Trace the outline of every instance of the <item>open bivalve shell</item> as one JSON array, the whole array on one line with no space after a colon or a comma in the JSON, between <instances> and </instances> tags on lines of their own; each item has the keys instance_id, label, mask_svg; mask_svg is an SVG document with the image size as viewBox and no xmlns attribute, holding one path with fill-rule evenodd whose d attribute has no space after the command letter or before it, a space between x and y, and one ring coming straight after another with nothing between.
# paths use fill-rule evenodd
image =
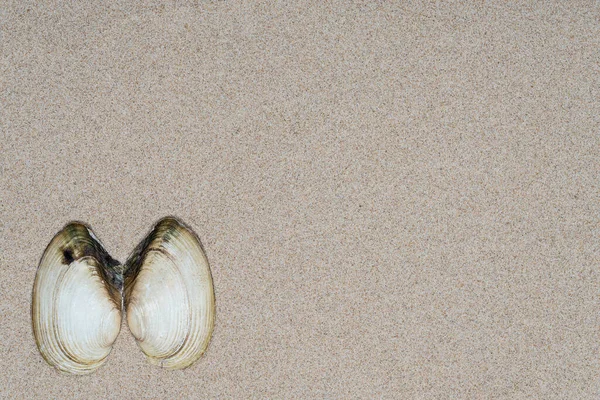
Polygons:
<instances>
[{"instance_id":1,"label":"open bivalve shell","mask_svg":"<svg viewBox=\"0 0 600 400\"><path fill-rule=\"evenodd\" d=\"M205 352L213 331L215 315L215 301L211 274L208 262L199 240L192 230L172 216L158 222L150 233L136 248L124 266L110 257L89 227L79 222L70 223L52 239L41 259L34 283L32 305L32 319L34 335L40 352L46 361L59 370L76 374L92 373L104 363L120 330L122 311L126 310L129 327L139 346L152 364L171 369L181 369L190 366Z\"/></svg>"}]
</instances>

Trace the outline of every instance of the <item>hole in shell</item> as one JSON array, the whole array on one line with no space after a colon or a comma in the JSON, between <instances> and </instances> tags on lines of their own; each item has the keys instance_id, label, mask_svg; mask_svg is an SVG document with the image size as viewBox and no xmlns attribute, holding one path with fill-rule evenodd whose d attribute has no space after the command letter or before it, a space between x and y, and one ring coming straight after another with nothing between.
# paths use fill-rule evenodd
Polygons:
<instances>
[{"instance_id":1,"label":"hole in shell","mask_svg":"<svg viewBox=\"0 0 600 400\"><path fill-rule=\"evenodd\" d=\"M73 253L71 249L63 249L63 263L67 265L71 264L74 260L73 255Z\"/></svg>"}]
</instances>

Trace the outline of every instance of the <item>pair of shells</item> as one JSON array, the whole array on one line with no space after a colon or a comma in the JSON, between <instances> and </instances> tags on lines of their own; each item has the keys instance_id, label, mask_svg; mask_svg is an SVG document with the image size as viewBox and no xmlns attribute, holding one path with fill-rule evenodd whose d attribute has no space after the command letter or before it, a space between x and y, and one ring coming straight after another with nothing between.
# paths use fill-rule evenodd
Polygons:
<instances>
[{"instance_id":1,"label":"pair of shells","mask_svg":"<svg viewBox=\"0 0 600 400\"><path fill-rule=\"evenodd\" d=\"M197 237L192 230L175 218L169 217L158 222L150 233L136 248L124 266L110 256L89 227L79 222L70 223L52 239L40 261L33 288L32 311L33 332L40 352L47 362L60 370L76 374L90 373L104 364L120 331L122 315L125 310L129 328L141 349L151 363L170 369L182 369L194 363L206 350L213 330L215 313L215 301L211 274L207 259Z\"/></svg>"}]
</instances>

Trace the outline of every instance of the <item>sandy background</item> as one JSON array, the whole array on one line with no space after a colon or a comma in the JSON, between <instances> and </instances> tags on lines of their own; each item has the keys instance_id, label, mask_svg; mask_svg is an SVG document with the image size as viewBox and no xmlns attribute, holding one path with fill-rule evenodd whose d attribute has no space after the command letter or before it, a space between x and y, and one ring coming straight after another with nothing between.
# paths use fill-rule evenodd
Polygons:
<instances>
[{"instance_id":1,"label":"sandy background","mask_svg":"<svg viewBox=\"0 0 600 400\"><path fill-rule=\"evenodd\" d=\"M72 395L82 398L194 397L203 398L594 399L600 396L600 11L599 2L452 4L341 3L289 5L232 2L103 6L99 3L3 2L0 8L0 123L2 139L0 158L0 397L55 398ZM217 325L208 353L186 371L170 372L148 365L125 326L106 365L93 375L79 378L60 375L43 361L36 348L30 325L30 294L39 258L53 235L70 219L88 221L114 257L123 261L158 218L173 213L194 227L203 241L211 264L217 296Z\"/></svg>"}]
</instances>

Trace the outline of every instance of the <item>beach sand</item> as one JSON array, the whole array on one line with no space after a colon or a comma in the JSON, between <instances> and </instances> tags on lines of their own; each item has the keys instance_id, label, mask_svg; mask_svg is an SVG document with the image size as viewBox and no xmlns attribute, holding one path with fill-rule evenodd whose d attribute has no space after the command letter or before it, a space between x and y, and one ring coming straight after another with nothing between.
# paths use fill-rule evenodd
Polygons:
<instances>
[{"instance_id":1,"label":"beach sand","mask_svg":"<svg viewBox=\"0 0 600 400\"><path fill-rule=\"evenodd\" d=\"M198 398L591 399L600 398L600 116L600 11L598 5L548 1L530 5L500 2L431 3L345 2L280 3L200 2L159 4L125 1L111 7L97 2L2 2L0 9L0 148L0 398ZM84 378L62 375L46 364L35 347L30 320L31 291L39 259L53 235L72 219L88 222L113 256L123 262L156 221L166 215L176 215L195 229L202 241L212 268L217 304L216 328L207 353L189 369L169 372L149 364L124 325L106 365Z\"/></svg>"}]
</instances>

